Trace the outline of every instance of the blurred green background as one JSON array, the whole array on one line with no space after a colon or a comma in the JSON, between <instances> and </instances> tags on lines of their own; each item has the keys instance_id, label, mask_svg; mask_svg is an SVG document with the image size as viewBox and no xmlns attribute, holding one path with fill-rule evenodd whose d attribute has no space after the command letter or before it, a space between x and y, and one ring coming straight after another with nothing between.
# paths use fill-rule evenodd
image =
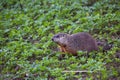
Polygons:
<instances>
[{"instance_id":1,"label":"blurred green background","mask_svg":"<svg viewBox=\"0 0 120 80\"><path fill-rule=\"evenodd\" d=\"M1 80L79 80L116 80L120 80L120 58L117 58L116 55L120 56L120 1L118 0L0 0L0 76ZM90 53L90 57L83 56L84 53L82 52L79 53L79 57L69 55L65 55L64 59L58 60L61 53L56 50L57 45L51 41L53 35L58 33L63 32L71 34L79 32L88 32L93 35L94 38L101 40L107 39L108 43L112 43L113 47L106 54L101 51L96 52L98 53L92 52ZM87 70L88 72L82 73L70 72L66 73L62 72L65 70L70 71L82 71ZM94 71L90 73L89 71Z\"/></svg>"}]
</instances>

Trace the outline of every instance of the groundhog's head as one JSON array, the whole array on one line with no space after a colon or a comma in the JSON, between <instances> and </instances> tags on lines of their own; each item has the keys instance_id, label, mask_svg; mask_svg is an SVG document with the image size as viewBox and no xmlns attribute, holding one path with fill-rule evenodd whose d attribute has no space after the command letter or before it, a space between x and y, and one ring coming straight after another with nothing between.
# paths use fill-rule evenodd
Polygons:
<instances>
[{"instance_id":1,"label":"groundhog's head","mask_svg":"<svg viewBox=\"0 0 120 80\"><path fill-rule=\"evenodd\" d=\"M64 33L59 33L55 35L54 35L52 39L52 41L53 41L62 46L65 46L67 43L67 38L71 35Z\"/></svg>"}]
</instances>

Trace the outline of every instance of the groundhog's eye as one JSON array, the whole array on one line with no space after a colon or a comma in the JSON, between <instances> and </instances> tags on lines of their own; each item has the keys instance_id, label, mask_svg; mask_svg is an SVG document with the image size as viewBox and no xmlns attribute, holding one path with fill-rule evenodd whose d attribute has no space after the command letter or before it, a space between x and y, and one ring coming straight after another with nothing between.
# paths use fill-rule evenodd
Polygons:
<instances>
[{"instance_id":1,"label":"groundhog's eye","mask_svg":"<svg viewBox=\"0 0 120 80\"><path fill-rule=\"evenodd\" d=\"M56 38L59 38L59 35L57 35Z\"/></svg>"}]
</instances>

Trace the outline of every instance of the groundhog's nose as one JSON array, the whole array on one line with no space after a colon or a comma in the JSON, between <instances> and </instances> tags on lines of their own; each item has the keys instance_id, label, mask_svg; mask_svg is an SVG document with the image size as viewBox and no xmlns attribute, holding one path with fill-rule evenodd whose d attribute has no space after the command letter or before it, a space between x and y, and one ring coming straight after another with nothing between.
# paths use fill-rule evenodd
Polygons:
<instances>
[{"instance_id":1,"label":"groundhog's nose","mask_svg":"<svg viewBox=\"0 0 120 80\"><path fill-rule=\"evenodd\" d=\"M53 37L51 40L54 41Z\"/></svg>"}]
</instances>

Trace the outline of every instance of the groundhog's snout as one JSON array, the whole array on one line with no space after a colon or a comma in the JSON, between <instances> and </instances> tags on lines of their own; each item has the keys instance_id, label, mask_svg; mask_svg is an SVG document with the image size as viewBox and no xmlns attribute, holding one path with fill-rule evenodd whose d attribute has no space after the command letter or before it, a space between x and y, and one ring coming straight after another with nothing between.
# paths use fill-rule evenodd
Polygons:
<instances>
[{"instance_id":1,"label":"groundhog's snout","mask_svg":"<svg viewBox=\"0 0 120 80\"><path fill-rule=\"evenodd\" d=\"M53 36L51 40L54 42L56 42L56 38L54 37Z\"/></svg>"},{"instance_id":2,"label":"groundhog's snout","mask_svg":"<svg viewBox=\"0 0 120 80\"><path fill-rule=\"evenodd\" d=\"M51 40L56 43L60 42L59 41L58 38L54 37L51 39Z\"/></svg>"},{"instance_id":3,"label":"groundhog's snout","mask_svg":"<svg viewBox=\"0 0 120 80\"><path fill-rule=\"evenodd\" d=\"M54 41L54 38L50 39L53 41Z\"/></svg>"}]
</instances>

